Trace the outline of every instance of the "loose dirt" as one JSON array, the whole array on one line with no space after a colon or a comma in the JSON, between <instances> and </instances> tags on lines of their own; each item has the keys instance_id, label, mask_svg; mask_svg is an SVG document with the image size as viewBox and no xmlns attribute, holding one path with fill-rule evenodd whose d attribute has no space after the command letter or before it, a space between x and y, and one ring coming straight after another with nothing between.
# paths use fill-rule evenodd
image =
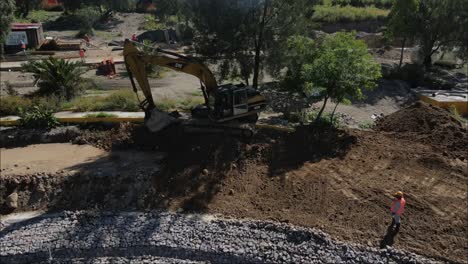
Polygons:
<instances>
[{"instance_id":1,"label":"loose dirt","mask_svg":"<svg viewBox=\"0 0 468 264\"><path fill-rule=\"evenodd\" d=\"M126 125L110 130L84 132L74 143L90 144L110 152L104 163L115 166L113 171L95 170L107 166L95 162L89 166L77 166L78 173L61 182L47 181L46 188L53 194L42 196L36 207L47 206L53 209L83 209L88 208L111 209L130 208L145 209L156 208L213 213L240 218L268 219L319 228L339 239L375 246L390 245L429 256L459 262L466 262L468 249L467 190L467 157L462 157L456 148L453 152L446 141L430 140L438 133L425 137L411 128L411 116L420 110L426 120L439 120L445 127L458 126L446 111L438 109L431 110L420 104L390 115L379 124L378 131L340 130L329 128L299 127L294 133L260 130L252 139L246 140L219 135L182 135L176 127L158 135L150 135L140 126ZM400 232L394 239L383 239L391 219L389 212L392 191L401 190L406 194L407 206ZM2 200L14 189L14 179L8 176L2 194ZM26 190L34 190L35 180L18 183ZM25 208L34 191L24 197ZM457 130L463 140L467 135L466 130ZM117 153L128 153L116 159L110 158ZM427 131L440 131L437 127L428 126ZM145 159L156 160L143 164L138 162ZM62 189L61 195L53 193L54 189ZM156 159L160 152L165 154ZM122 168L124 162L130 163Z\"/></svg>"},{"instance_id":2,"label":"loose dirt","mask_svg":"<svg viewBox=\"0 0 468 264\"><path fill-rule=\"evenodd\" d=\"M395 137L412 139L432 146L444 155L463 160L467 158L468 140L466 123L461 122L452 116L448 110L432 106L422 102L418 102L410 106L386 117L378 122L376 130L388 132L394 132Z\"/></svg>"}]
</instances>

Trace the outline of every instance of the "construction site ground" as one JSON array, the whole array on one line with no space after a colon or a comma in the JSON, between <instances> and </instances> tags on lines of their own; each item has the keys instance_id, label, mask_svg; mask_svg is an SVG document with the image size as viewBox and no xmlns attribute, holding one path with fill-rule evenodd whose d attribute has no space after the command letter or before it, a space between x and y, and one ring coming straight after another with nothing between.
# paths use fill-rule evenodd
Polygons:
<instances>
[{"instance_id":1,"label":"construction site ground","mask_svg":"<svg viewBox=\"0 0 468 264\"><path fill-rule=\"evenodd\" d=\"M374 247L389 245L430 257L463 263L467 262L467 182L468 142L466 125L451 117L447 111L419 103L385 118L374 131L365 130L300 127L294 132L289 133L272 130L259 130L254 139L244 140L217 135L181 135L176 128L156 137L148 133L139 125L123 125L110 129L85 129L69 143L29 145L21 148L10 147L1 149L1 162L0 205L13 190L18 194L18 211L41 210L137 210L160 209L182 212L220 214L226 217L270 220L320 229L338 239ZM400 233L395 237L384 236L391 220L389 209L392 194L396 189L406 193L407 209L403 217ZM3 205L2 214L11 212Z\"/></svg>"}]
</instances>

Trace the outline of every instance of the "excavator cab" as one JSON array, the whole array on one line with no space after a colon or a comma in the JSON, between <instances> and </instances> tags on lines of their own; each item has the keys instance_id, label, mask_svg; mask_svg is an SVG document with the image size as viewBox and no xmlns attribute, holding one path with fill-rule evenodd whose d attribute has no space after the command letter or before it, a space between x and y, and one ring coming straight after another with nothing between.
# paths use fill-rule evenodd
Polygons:
<instances>
[{"instance_id":1,"label":"excavator cab","mask_svg":"<svg viewBox=\"0 0 468 264\"><path fill-rule=\"evenodd\" d=\"M146 126L153 132L157 132L174 123L179 122L175 118L164 112L157 109L152 96L151 88L149 85L146 69L147 64L152 64L193 75L199 79L205 102L204 106L199 106L192 110L192 117L208 119L213 123L222 123L233 120L237 120L243 123L255 123L258 118L258 113L266 107L266 101L263 95L251 87L242 84L236 85L229 84L218 86L213 74L205 65L193 58L176 53L155 48L156 54L147 54L137 48L137 45L143 45L126 39L124 46L124 59L134 91L137 92L136 82L146 98L140 104L146 114L145 121ZM193 126L194 122L189 122Z\"/></svg>"}]
</instances>

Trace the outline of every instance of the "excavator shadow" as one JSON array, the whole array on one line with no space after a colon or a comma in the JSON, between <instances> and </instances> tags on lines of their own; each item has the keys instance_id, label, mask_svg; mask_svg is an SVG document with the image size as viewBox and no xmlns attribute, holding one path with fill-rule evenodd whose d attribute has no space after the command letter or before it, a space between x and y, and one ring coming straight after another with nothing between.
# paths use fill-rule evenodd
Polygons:
<instances>
[{"instance_id":1,"label":"excavator shadow","mask_svg":"<svg viewBox=\"0 0 468 264\"><path fill-rule=\"evenodd\" d=\"M33 197L30 203L42 208L45 204L50 210L84 210L88 209L109 210L141 210L152 209L177 210L182 208L186 211L207 212L216 195L222 191L232 177L244 177L243 163L266 165L268 175L272 177L283 174L301 166L306 162L316 162L324 158L339 158L344 156L357 138L343 131L332 128L320 130L304 126L291 133L261 131L252 139L242 139L221 134L184 134L174 130L162 134L154 135L138 129L125 133L117 131L107 134L103 134L93 140L100 144L109 141L116 142L111 144L106 155L82 164L75 165L65 170L73 172L58 179L48 178L43 184L46 190Z\"/></svg>"},{"instance_id":2,"label":"excavator shadow","mask_svg":"<svg viewBox=\"0 0 468 264\"><path fill-rule=\"evenodd\" d=\"M317 162L323 159L332 158L341 158L345 156L352 144L357 142L356 137L333 127L324 126L322 127L309 125L296 128L296 131L285 137L274 145L269 165L269 170L270 176L282 175L287 172L301 167L306 162Z\"/></svg>"}]
</instances>

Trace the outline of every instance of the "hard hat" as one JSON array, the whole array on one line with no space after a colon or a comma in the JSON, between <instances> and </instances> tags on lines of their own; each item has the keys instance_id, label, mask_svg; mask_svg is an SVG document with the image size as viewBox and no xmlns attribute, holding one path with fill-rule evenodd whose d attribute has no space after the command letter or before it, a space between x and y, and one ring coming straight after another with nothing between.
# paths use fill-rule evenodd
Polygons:
<instances>
[{"instance_id":1,"label":"hard hat","mask_svg":"<svg viewBox=\"0 0 468 264\"><path fill-rule=\"evenodd\" d=\"M404 197L403 196L403 192L399 191L398 191L394 193L394 196L400 198Z\"/></svg>"}]
</instances>

